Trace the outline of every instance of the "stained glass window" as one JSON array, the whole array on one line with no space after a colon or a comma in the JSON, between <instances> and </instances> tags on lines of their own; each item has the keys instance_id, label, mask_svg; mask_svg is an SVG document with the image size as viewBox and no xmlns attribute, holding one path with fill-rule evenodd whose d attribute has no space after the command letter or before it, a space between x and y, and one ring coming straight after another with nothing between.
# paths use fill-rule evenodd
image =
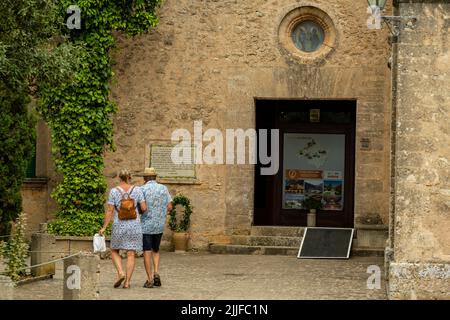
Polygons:
<instances>
[{"instance_id":1,"label":"stained glass window","mask_svg":"<svg viewBox=\"0 0 450 320\"><path fill-rule=\"evenodd\" d=\"M324 31L322 27L314 21L307 20L298 24L294 29L292 33L292 38L294 43L296 47L302 51L307 52L313 52L320 48L324 41Z\"/></svg>"}]
</instances>

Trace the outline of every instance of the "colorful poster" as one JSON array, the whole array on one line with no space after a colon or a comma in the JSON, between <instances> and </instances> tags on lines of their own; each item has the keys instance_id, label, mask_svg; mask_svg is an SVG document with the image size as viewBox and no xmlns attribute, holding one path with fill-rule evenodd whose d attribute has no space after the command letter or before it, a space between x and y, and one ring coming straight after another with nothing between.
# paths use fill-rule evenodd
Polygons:
<instances>
[{"instance_id":1,"label":"colorful poster","mask_svg":"<svg viewBox=\"0 0 450 320\"><path fill-rule=\"evenodd\" d=\"M324 180L323 185L323 210L330 210L339 211L343 210L343 180Z\"/></svg>"},{"instance_id":2,"label":"colorful poster","mask_svg":"<svg viewBox=\"0 0 450 320\"><path fill-rule=\"evenodd\" d=\"M285 181L285 192L287 193L300 194L304 194L304 180L293 180L289 179Z\"/></svg>"},{"instance_id":3,"label":"colorful poster","mask_svg":"<svg viewBox=\"0 0 450 320\"><path fill-rule=\"evenodd\" d=\"M323 180L305 180L305 197L308 198L312 198L316 200L321 201L322 200L323 188Z\"/></svg>"},{"instance_id":4,"label":"colorful poster","mask_svg":"<svg viewBox=\"0 0 450 320\"><path fill-rule=\"evenodd\" d=\"M345 134L292 133L284 133L283 156L283 191L282 206L286 209L298 209L302 200L313 199L321 202L323 210L330 212L343 210L343 189L345 178ZM303 180L303 191L296 186L300 185Z\"/></svg>"},{"instance_id":5,"label":"colorful poster","mask_svg":"<svg viewBox=\"0 0 450 320\"><path fill-rule=\"evenodd\" d=\"M314 138L308 137L305 138L306 144L303 148L301 148L298 152L299 157L304 160L308 163L316 168L322 168L325 163L328 159L329 152Z\"/></svg>"},{"instance_id":6,"label":"colorful poster","mask_svg":"<svg viewBox=\"0 0 450 320\"><path fill-rule=\"evenodd\" d=\"M285 197L284 208L287 209L303 209L302 203L304 200L304 195L302 194L289 193L285 193Z\"/></svg>"},{"instance_id":7,"label":"colorful poster","mask_svg":"<svg viewBox=\"0 0 450 320\"><path fill-rule=\"evenodd\" d=\"M286 179L322 179L323 175L323 171L319 170L303 170L293 169L289 169L287 170L286 171Z\"/></svg>"},{"instance_id":8,"label":"colorful poster","mask_svg":"<svg viewBox=\"0 0 450 320\"><path fill-rule=\"evenodd\" d=\"M336 179L340 180L343 179L341 171L324 171L324 175L323 178L327 180L331 180Z\"/></svg>"},{"instance_id":9,"label":"colorful poster","mask_svg":"<svg viewBox=\"0 0 450 320\"><path fill-rule=\"evenodd\" d=\"M302 202L304 199L304 180L298 179L285 179L285 198L284 207L288 209L302 209Z\"/></svg>"}]
</instances>

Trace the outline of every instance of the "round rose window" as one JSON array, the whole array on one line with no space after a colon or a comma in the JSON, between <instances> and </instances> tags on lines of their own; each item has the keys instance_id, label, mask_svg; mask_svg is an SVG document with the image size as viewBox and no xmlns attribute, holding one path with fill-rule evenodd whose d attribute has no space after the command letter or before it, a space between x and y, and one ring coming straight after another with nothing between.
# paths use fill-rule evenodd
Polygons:
<instances>
[{"instance_id":1,"label":"round rose window","mask_svg":"<svg viewBox=\"0 0 450 320\"><path fill-rule=\"evenodd\" d=\"M313 6L305 6L295 7L287 8L280 22L278 29L279 42L281 51L287 59L304 64L321 64L325 62L330 54L333 52L338 44L338 33L330 16L322 10Z\"/></svg>"},{"instance_id":2,"label":"round rose window","mask_svg":"<svg viewBox=\"0 0 450 320\"><path fill-rule=\"evenodd\" d=\"M310 20L300 22L297 26L295 26L292 32L292 39L296 47L300 50L304 52L313 52L319 49L322 45L324 41L325 35L323 28L319 24L315 22Z\"/></svg>"}]
</instances>

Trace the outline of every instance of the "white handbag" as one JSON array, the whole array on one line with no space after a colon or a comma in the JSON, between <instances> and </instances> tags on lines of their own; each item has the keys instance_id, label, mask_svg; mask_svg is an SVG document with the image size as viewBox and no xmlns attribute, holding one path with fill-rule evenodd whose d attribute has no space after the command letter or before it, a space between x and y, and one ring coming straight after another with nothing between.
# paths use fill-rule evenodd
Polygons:
<instances>
[{"instance_id":1,"label":"white handbag","mask_svg":"<svg viewBox=\"0 0 450 320\"><path fill-rule=\"evenodd\" d=\"M93 238L93 245L94 253L103 252L107 251L106 250L106 244L105 237L99 234L95 234Z\"/></svg>"}]
</instances>

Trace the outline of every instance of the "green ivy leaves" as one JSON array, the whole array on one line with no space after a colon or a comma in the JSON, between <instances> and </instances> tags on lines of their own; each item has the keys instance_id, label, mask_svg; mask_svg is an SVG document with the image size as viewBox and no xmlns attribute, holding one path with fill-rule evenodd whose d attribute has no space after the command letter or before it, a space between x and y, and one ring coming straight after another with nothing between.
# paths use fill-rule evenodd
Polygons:
<instances>
[{"instance_id":1,"label":"green ivy leaves","mask_svg":"<svg viewBox=\"0 0 450 320\"><path fill-rule=\"evenodd\" d=\"M61 14L65 14L65 9L70 5L77 5L81 10L81 30L66 31L69 39L77 49L80 62L77 67L74 84L68 85L46 87L42 92L39 110L51 129L52 134L53 152L57 169L63 177L53 194L60 208L55 221L49 225L49 231L56 234L81 236L94 234L102 226L106 187L106 183L103 173L104 166L103 157L104 151L114 149L113 140L113 125L111 117L118 109L109 98L109 83L113 75L109 53L115 42L112 32L116 30L123 31L131 35L140 34L157 25L158 21L155 11L162 0L78 0L61 0L60 4Z\"/></svg>"},{"instance_id":2,"label":"green ivy leaves","mask_svg":"<svg viewBox=\"0 0 450 320\"><path fill-rule=\"evenodd\" d=\"M190 217L192 213L192 208L190 204L190 199L182 194L177 194L173 199L172 203L173 207L169 214L169 227L172 231L179 232L185 232L189 229L190 225ZM176 206L181 204L184 208L184 213L179 223L177 221L176 214Z\"/></svg>"}]
</instances>

